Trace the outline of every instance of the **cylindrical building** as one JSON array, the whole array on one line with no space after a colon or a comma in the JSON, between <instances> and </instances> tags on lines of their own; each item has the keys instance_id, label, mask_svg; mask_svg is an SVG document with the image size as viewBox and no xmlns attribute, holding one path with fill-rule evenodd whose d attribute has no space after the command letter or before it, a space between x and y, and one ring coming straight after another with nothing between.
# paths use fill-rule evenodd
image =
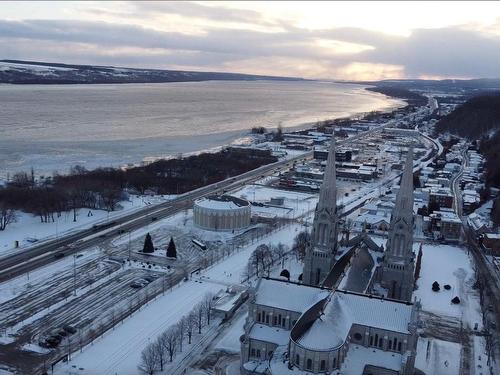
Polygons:
<instances>
[{"instance_id":1,"label":"cylindrical building","mask_svg":"<svg viewBox=\"0 0 500 375\"><path fill-rule=\"evenodd\" d=\"M211 196L199 199L194 204L194 224L203 229L217 231L231 231L245 228L250 225L251 213L251 207L248 201L228 195L222 195L218 196Z\"/></svg>"}]
</instances>

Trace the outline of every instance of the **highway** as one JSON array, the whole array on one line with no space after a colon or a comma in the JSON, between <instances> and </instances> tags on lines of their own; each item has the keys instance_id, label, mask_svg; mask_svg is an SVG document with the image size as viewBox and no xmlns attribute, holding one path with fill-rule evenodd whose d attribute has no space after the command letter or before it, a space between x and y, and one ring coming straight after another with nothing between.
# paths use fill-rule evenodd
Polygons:
<instances>
[{"instance_id":1,"label":"highway","mask_svg":"<svg viewBox=\"0 0 500 375\"><path fill-rule=\"evenodd\" d=\"M147 225L153 221L162 219L192 207L193 202L201 197L242 187L259 179L290 168L293 163L306 161L312 158L313 150L295 157L266 165L231 178L185 193L170 201L147 207L133 213L122 216L101 224L97 227L93 227L79 231L57 239L48 241L13 254L0 258L0 283L56 261L59 257L71 255L100 244L112 237L138 229ZM361 138L395 125L403 119L391 120L379 126L345 139L335 142L339 144L348 144ZM425 108L408 115L413 116L422 112Z\"/></svg>"},{"instance_id":2,"label":"highway","mask_svg":"<svg viewBox=\"0 0 500 375\"><path fill-rule=\"evenodd\" d=\"M66 256L76 253L92 246L98 245L111 237L141 228L152 222L175 214L191 207L193 201L204 196L227 190L240 188L246 184L251 183L265 176L271 175L280 170L287 169L295 162L301 162L312 158L314 152L310 151L299 156L267 165L226 180L219 182L185 193L170 201L147 207L133 213L114 219L108 223L101 224L97 229L93 228L86 229L73 234L32 247L21 252L0 259L0 282L10 279L57 260L56 253L62 253Z\"/></svg>"}]
</instances>

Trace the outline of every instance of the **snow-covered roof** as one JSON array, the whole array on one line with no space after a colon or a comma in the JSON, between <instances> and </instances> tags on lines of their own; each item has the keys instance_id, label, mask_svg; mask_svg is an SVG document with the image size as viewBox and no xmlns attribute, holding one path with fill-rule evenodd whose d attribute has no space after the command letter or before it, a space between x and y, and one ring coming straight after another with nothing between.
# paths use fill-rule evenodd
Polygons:
<instances>
[{"instance_id":1,"label":"snow-covered roof","mask_svg":"<svg viewBox=\"0 0 500 375\"><path fill-rule=\"evenodd\" d=\"M412 305L383 299L370 297L365 295L336 291L331 295L331 299L326 305L324 312L299 339L298 343L307 348L315 350L328 350L339 346L345 341L350 330L353 324L357 324L402 333L409 333L408 326L411 320L412 310Z\"/></svg>"},{"instance_id":2,"label":"snow-covered roof","mask_svg":"<svg viewBox=\"0 0 500 375\"><path fill-rule=\"evenodd\" d=\"M196 201L196 205L200 207L218 210L226 210L237 209L237 208L249 206L249 202L243 199L235 197L228 195L222 195L220 196L211 196L200 199Z\"/></svg>"},{"instance_id":3,"label":"snow-covered roof","mask_svg":"<svg viewBox=\"0 0 500 375\"><path fill-rule=\"evenodd\" d=\"M259 324L254 324L249 334L249 338L256 340L272 343L279 345L284 345L288 343L290 335L290 331L275 327Z\"/></svg>"},{"instance_id":4,"label":"snow-covered roof","mask_svg":"<svg viewBox=\"0 0 500 375\"><path fill-rule=\"evenodd\" d=\"M299 284L285 282L283 281L271 279L261 279L257 287L256 294L256 304L302 313L304 311L310 306L321 299L326 297L328 292L315 287L311 287Z\"/></svg>"},{"instance_id":5,"label":"snow-covered roof","mask_svg":"<svg viewBox=\"0 0 500 375\"><path fill-rule=\"evenodd\" d=\"M366 365L368 365L398 371L401 369L403 361L403 357L400 353L388 352L378 349L370 348L359 345L350 345L347 355L339 372L344 375L357 375L362 374Z\"/></svg>"}]
</instances>

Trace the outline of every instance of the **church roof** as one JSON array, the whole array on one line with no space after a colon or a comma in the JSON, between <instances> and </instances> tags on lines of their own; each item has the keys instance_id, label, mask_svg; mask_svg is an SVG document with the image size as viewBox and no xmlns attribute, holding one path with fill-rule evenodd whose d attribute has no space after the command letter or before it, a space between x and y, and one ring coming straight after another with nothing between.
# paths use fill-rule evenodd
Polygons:
<instances>
[{"instance_id":1,"label":"church roof","mask_svg":"<svg viewBox=\"0 0 500 375\"><path fill-rule=\"evenodd\" d=\"M336 291L332 293L330 300L326 304L323 314L315 320L308 330L298 339L298 343L302 346L314 350L327 350L338 347L345 341L350 330L353 324L357 324L370 327L396 332L408 334L408 325L411 321L412 315L412 305L404 303L369 296L365 295L340 291Z\"/></svg>"},{"instance_id":2,"label":"church roof","mask_svg":"<svg viewBox=\"0 0 500 375\"><path fill-rule=\"evenodd\" d=\"M256 288L256 304L272 307L295 312L301 313L318 301L324 298L328 295L328 291L316 287L312 287L300 284L292 283L280 280L261 278Z\"/></svg>"}]
</instances>

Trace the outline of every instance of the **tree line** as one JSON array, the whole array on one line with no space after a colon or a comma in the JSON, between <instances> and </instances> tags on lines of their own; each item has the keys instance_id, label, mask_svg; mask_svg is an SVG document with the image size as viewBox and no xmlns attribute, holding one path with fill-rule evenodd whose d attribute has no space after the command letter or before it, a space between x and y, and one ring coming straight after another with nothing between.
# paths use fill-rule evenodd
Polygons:
<instances>
[{"instance_id":1,"label":"tree line","mask_svg":"<svg viewBox=\"0 0 500 375\"><path fill-rule=\"evenodd\" d=\"M215 297L212 293L207 293L201 302L195 305L191 311L180 319L178 323L170 327L159 335L156 340L148 344L141 352L141 361L138 368L141 373L149 375L153 375L159 371L163 371L166 363L173 361L177 353L182 353L184 344L191 345L194 333L201 335L203 327L210 325L212 318L212 312L215 301Z\"/></svg>"},{"instance_id":2,"label":"tree line","mask_svg":"<svg viewBox=\"0 0 500 375\"><path fill-rule=\"evenodd\" d=\"M188 157L156 161L148 165L126 169L110 168L102 168L88 170L81 166L74 166L67 175L54 174L50 177L36 180L33 173L19 172L9 178L5 186L0 188L0 213L3 213L0 228L4 228L13 221L12 212L18 210L39 216L42 222L55 222L55 215L60 216L62 212L73 210L73 220L77 222L77 210L83 208L113 211L119 208L119 202L127 198L125 191L140 194L150 191L156 194L179 194L238 175L278 160L270 154L249 155L226 149L216 153L205 153Z\"/></svg>"}]
</instances>

